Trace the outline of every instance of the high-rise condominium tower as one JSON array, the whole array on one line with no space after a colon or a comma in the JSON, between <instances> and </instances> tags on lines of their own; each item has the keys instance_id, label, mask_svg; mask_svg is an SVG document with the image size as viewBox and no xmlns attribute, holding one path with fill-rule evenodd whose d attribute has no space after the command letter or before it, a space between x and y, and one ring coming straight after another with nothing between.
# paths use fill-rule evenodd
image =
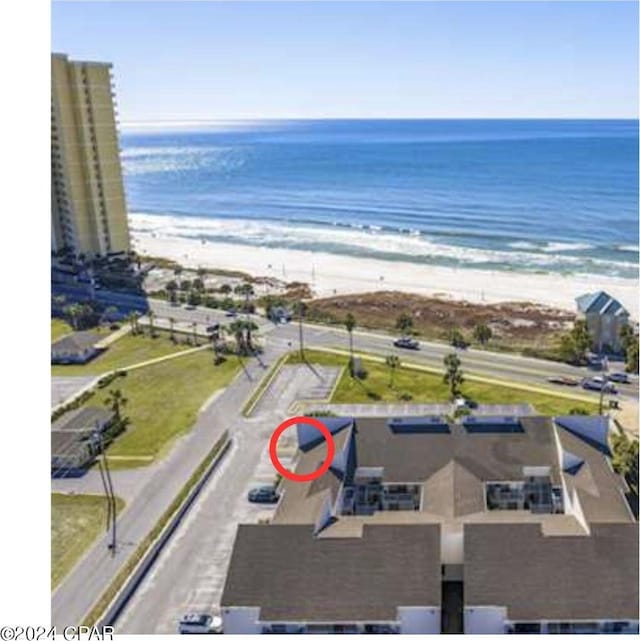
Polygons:
<instances>
[{"instance_id":1,"label":"high-rise condominium tower","mask_svg":"<svg viewBox=\"0 0 640 641\"><path fill-rule=\"evenodd\" d=\"M107 63L72 61L64 54L52 54L51 113L52 249L59 250L66 247L78 254L93 256L130 250L130 242L119 152L118 132L116 126L111 71L111 65Z\"/></svg>"}]
</instances>

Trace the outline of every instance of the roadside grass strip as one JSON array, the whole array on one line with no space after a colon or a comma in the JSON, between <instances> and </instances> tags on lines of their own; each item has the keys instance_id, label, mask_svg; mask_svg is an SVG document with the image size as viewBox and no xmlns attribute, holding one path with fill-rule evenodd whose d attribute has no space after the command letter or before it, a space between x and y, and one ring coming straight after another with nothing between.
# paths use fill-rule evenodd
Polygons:
<instances>
[{"instance_id":1,"label":"roadside grass strip","mask_svg":"<svg viewBox=\"0 0 640 641\"><path fill-rule=\"evenodd\" d=\"M345 402L369 403L379 401L396 401L394 394L402 391L411 393L410 402L448 402L449 398L448 388L442 381L444 370L405 361L396 373L396 384L392 390L388 384L389 376L384 357L377 356L357 351L354 355L369 363L374 364L365 380L351 379L343 375L331 401L336 403ZM597 411L598 404L597 400L580 395L542 388L525 384L469 374L465 372L465 382L462 386L462 393L481 403L504 403L527 402L535 406L539 413L549 415L560 415L578 407L590 412ZM314 348L309 354L309 360L328 365L342 365L349 356L349 351L330 348ZM424 377L416 378L411 373L424 373Z\"/></svg>"},{"instance_id":2,"label":"roadside grass strip","mask_svg":"<svg viewBox=\"0 0 640 641\"><path fill-rule=\"evenodd\" d=\"M114 579L82 621L82 625L93 626L112 609L118 599L124 598L120 607L124 606L150 566L144 568L144 564L155 559L147 559L147 554L151 551L155 558L184 513L179 515L181 508L189 506L202 488L201 481L205 480L212 471L215 465L231 443L228 431L225 431L186 482L151 530L143 539L116 575ZM133 586L127 585L131 578ZM120 613L116 611L114 618ZM127 595L126 590L132 591Z\"/></svg>"},{"instance_id":3,"label":"roadside grass strip","mask_svg":"<svg viewBox=\"0 0 640 641\"><path fill-rule=\"evenodd\" d=\"M85 494L66 494L57 492L51 494L51 590L55 589L78 562L81 557L89 550L96 539L104 532L107 509L106 499L104 495ZM120 514L125 505L122 499L116 497L117 509Z\"/></svg>"}]
</instances>

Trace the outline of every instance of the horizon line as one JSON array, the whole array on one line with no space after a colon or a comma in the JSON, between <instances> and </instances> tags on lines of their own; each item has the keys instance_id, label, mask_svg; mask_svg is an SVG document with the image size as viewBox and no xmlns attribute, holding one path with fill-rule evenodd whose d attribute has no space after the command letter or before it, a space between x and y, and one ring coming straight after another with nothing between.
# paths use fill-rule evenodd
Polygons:
<instances>
[{"instance_id":1,"label":"horizon line","mask_svg":"<svg viewBox=\"0 0 640 641\"><path fill-rule=\"evenodd\" d=\"M571 120L576 121L623 121L640 122L640 116L605 116L601 117L585 116L553 116L549 117L537 116L456 116L449 117L435 116L408 116L402 117L392 116L386 117L368 116L358 117L354 116L306 117L301 116L295 117L288 116L274 117L254 117L191 119L156 119L120 121L122 127L169 124L178 125L202 124L211 123L247 123L270 122L301 121L378 121L382 120L391 121L470 121L495 120L563 121Z\"/></svg>"}]
</instances>

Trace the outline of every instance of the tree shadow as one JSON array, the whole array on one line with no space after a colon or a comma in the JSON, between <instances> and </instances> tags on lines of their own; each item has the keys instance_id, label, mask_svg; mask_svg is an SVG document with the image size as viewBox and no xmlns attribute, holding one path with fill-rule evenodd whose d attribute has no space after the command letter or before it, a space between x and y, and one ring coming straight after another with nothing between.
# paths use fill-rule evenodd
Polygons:
<instances>
[{"instance_id":1,"label":"tree shadow","mask_svg":"<svg viewBox=\"0 0 640 641\"><path fill-rule=\"evenodd\" d=\"M324 381L323 377L320 373L307 358L305 353L304 355L304 352L302 356L302 361L303 363L320 381Z\"/></svg>"}]
</instances>

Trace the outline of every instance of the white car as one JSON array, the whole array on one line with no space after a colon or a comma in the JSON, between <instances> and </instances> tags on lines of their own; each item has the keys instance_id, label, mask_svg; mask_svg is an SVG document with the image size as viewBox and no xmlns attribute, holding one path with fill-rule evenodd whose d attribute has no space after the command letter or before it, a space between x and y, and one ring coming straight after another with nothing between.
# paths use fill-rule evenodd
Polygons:
<instances>
[{"instance_id":1,"label":"white car","mask_svg":"<svg viewBox=\"0 0 640 641\"><path fill-rule=\"evenodd\" d=\"M222 619L218 616L212 616L208 614L196 613L184 615L179 623L179 634L218 634L222 633Z\"/></svg>"}]
</instances>

